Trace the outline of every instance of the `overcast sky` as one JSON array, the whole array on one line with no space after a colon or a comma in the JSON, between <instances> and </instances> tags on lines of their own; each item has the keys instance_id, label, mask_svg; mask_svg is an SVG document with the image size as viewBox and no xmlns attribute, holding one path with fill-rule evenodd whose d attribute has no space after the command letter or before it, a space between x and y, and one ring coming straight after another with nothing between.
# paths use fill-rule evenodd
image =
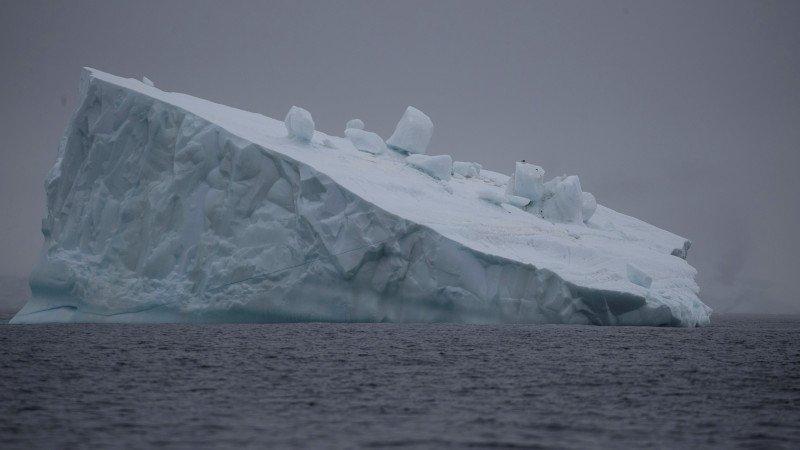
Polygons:
<instances>
[{"instance_id":1,"label":"overcast sky","mask_svg":"<svg viewBox=\"0 0 800 450\"><path fill-rule=\"evenodd\" d=\"M579 174L583 188L594 193L600 203L694 240L689 260L699 271L702 298L718 311L800 312L800 298L791 286L799 272L800 237L800 1L441 1L162 1L3 1L0 19L2 161L0 165L0 274L27 275L41 247L40 223L44 213L43 180L56 155L58 141L76 105L79 70L85 65L123 76L152 78L161 89L186 93L281 119L293 103L310 110L320 131L340 135L347 118L361 117L371 129L387 138L406 106L415 105L432 117L436 127L430 153L449 153L456 159L477 161L493 170L509 173L515 160L525 159L543 166L549 175Z\"/></svg>"}]
</instances>

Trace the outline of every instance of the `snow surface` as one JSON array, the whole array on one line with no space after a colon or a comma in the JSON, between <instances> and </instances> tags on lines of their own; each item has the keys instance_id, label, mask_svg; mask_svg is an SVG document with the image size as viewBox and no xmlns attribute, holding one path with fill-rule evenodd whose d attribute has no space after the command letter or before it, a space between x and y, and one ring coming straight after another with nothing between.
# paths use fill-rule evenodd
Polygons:
<instances>
[{"instance_id":1,"label":"snow surface","mask_svg":"<svg viewBox=\"0 0 800 450\"><path fill-rule=\"evenodd\" d=\"M508 196L504 193L496 189L487 188L483 188L476 191L477 198L481 200L486 201L495 205L500 206L508 201Z\"/></svg>"},{"instance_id":2,"label":"snow surface","mask_svg":"<svg viewBox=\"0 0 800 450\"><path fill-rule=\"evenodd\" d=\"M508 204L508 176L483 169L477 177L437 180L409 165L404 155L391 151L378 155L359 151L349 140L309 129L304 113L283 122L87 68L81 76L81 101L60 144L57 160L46 180L47 212L42 228L46 244L31 277L32 298L12 322L113 321L117 322L260 321L430 321L669 325L708 324L710 311L699 299L694 269L685 260L690 241L598 204L589 221L558 222ZM572 219L581 218L584 204L578 180L559 177L544 184L555 199L549 208ZM425 152L433 127L413 125L421 116L407 112L394 134L397 149ZM631 265L652 279L649 289L629 279Z\"/></svg>"}]
</instances>

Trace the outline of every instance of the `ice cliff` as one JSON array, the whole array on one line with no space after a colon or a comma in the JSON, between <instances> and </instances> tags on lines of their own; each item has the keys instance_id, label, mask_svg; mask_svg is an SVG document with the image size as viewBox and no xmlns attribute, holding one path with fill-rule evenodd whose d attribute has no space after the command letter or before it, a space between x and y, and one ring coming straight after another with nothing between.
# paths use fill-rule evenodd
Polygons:
<instances>
[{"instance_id":1,"label":"ice cliff","mask_svg":"<svg viewBox=\"0 0 800 450\"><path fill-rule=\"evenodd\" d=\"M434 125L423 112L409 107L388 141L366 130L362 121L350 121L346 138L316 132L309 111L293 107L283 122L181 94L164 92L148 83L85 69L80 82L81 101L61 141L57 160L46 180L47 212L41 226L46 242L30 280L32 298L13 319L15 323L78 321L150 322L393 321L496 323L502 322L649 325L695 325L708 323L710 310L699 299L694 270L685 260L688 240L597 204L592 195L582 191L577 177L558 177L546 182L541 167L519 164L511 177L482 169L480 165L425 155Z\"/></svg>"}]
</instances>

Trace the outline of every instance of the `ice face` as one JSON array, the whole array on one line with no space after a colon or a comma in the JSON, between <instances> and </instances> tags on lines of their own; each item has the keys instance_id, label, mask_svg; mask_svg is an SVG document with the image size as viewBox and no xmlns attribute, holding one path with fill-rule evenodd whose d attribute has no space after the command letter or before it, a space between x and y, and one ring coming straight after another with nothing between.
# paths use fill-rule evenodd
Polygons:
<instances>
[{"instance_id":1,"label":"ice face","mask_svg":"<svg viewBox=\"0 0 800 450\"><path fill-rule=\"evenodd\" d=\"M307 110L293 105L288 112L284 121L289 137L302 141L310 141L313 136L315 125L311 115Z\"/></svg>"},{"instance_id":2,"label":"ice face","mask_svg":"<svg viewBox=\"0 0 800 450\"><path fill-rule=\"evenodd\" d=\"M407 156L406 161L410 166L414 167L436 179L443 180L448 180L451 178L452 168L452 158L448 155L441 155L433 156L417 154Z\"/></svg>"},{"instance_id":3,"label":"ice face","mask_svg":"<svg viewBox=\"0 0 800 450\"><path fill-rule=\"evenodd\" d=\"M364 122L362 120L355 118L357 119L352 119L347 122L344 130L353 129L363 130L365 126Z\"/></svg>"},{"instance_id":4,"label":"ice face","mask_svg":"<svg viewBox=\"0 0 800 450\"><path fill-rule=\"evenodd\" d=\"M584 222L589 222L589 221L597 208L597 203L594 195L588 192L582 192L582 217Z\"/></svg>"},{"instance_id":5,"label":"ice face","mask_svg":"<svg viewBox=\"0 0 800 450\"><path fill-rule=\"evenodd\" d=\"M516 162L513 180L513 194L519 196L525 197L534 202L539 202L544 192L544 184L543 179L545 171L539 166L523 162Z\"/></svg>"},{"instance_id":6,"label":"ice face","mask_svg":"<svg viewBox=\"0 0 800 450\"><path fill-rule=\"evenodd\" d=\"M386 142L389 147L408 153L415 154L425 154L433 133L433 124L430 118L421 111L409 105L396 127L394 132Z\"/></svg>"},{"instance_id":7,"label":"ice face","mask_svg":"<svg viewBox=\"0 0 800 450\"><path fill-rule=\"evenodd\" d=\"M470 162L454 161L453 164L453 174L466 178L476 178L479 176L481 169L481 165L477 163Z\"/></svg>"},{"instance_id":8,"label":"ice face","mask_svg":"<svg viewBox=\"0 0 800 450\"><path fill-rule=\"evenodd\" d=\"M155 86L154 82L147 77L145 76L142 77L142 82L147 85L151 87L155 87Z\"/></svg>"},{"instance_id":9,"label":"ice face","mask_svg":"<svg viewBox=\"0 0 800 450\"><path fill-rule=\"evenodd\" d=\"M690 243L685 239L598 204L590 225L544 220L533 206L512 207L518 200L503 193L510 177L484 169L475 177L442 181L420 173L421 166L440 174L449 174L448 164L412 166L394 151L372 156L356 150L349 139L312 132L308 141L286 138L286 123L184 95L158 91L137 81L88 70L82 75L80 102L61 141L55 165L46 178L47 210L42 226L46 247L30 278L33 297L12 321L173 322L381 321L496 323L500 322L653 325L692 325L708 323L710 310L697 298L696 271L683 259ZM544 184L555 201L569 200L578 183L559 177ZM630 281L626 262L650 277L649 289Z\"/></svg>"},{"instance_id":10,"label":"ice face","mask_svg":"<svg viewBox=\"0 0 800 450\"><path fill-rule=\"evenodd\" d=\"M387 149L386 145L381 137L375 133L355 128L349 128L345 130L345 135L359 151L361 151L373 154L381 154Z\"/></svg>"},{"instance_id":11,"label":"ice face","mask_svg":"<svg viewBox=\"0 0 800 450\"><path fill-rule=\"evenodd\" d=\"M542 208L543 216L547 219L558 222L566 222L579 224L583 222L582 212L583 206L583 197L578 177L573 175L559 180L552 187L552 196L544 200Z\"/></svg>"},{"instance_id":12,"label":"ice face","mask_svg":"<svg viewBox=\"0 0 800 450\"><path fill-rule=\"evenodd\" d=\"M628 263L626 266L626 271L629 281L639 286L649 289L652 284L652 278L639 268L632 264Z\"/></svg>"}]
</instances>

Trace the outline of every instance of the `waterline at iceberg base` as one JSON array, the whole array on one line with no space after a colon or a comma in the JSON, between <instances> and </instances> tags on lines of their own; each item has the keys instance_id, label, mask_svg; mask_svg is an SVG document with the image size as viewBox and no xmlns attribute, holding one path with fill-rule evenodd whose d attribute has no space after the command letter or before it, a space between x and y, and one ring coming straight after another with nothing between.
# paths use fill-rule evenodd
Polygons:
<instances>
[{"instance_id":1,"label":"waterline at iceberg base","mask_svg":"<svg viewBox=\"0 0 800 450\"><path fill-rule=\"evenodd\" d=\"M710 309L699 300L694 269L686 261L688 240L597 204L592 195L581 191L578 177L557 177L545 183L539 167L519 164L511 178L479 166L426 155L433 122L419 110L409 107L389 141L354 126L340 138L315 131L309 111L293 107L286 123L181 94L165 92L150 84L85 68L80 83L81 100L61 142L57 160L46 181L47 213L41 228L46 242L30 280L33 297L11 322L251 322L318 321L517 323L558 323L616 325L700 325L709 323Z\"/></svg>"}]
</instances>

